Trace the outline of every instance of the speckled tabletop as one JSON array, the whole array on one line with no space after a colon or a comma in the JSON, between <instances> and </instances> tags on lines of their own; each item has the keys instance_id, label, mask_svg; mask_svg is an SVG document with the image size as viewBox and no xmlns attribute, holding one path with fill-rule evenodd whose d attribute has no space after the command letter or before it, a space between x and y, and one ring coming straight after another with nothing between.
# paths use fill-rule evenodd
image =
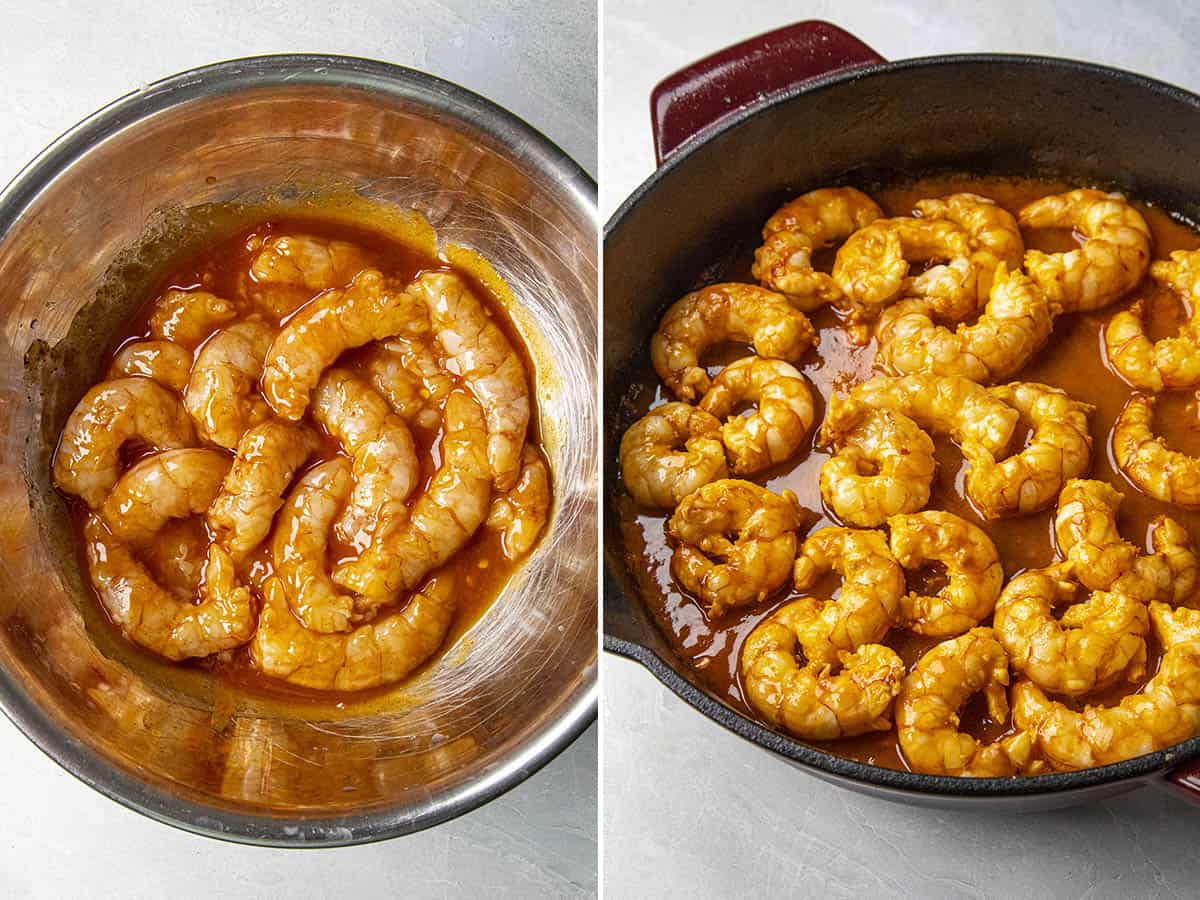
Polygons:
<instances>
[{"instance_id":1,"label":"speckled tabletop","mask_svg":"<svg viewBox=\"0 0 1200 900\"><path fill-rule=\"evenodd\" d=\"M1200 812L1156 790L1144 789L1115 799L1054 813L1027 815L927 810L871 799L826 784L743 742L690 709L636 664L605 655L601 710L604 747L602 774L605 897L613 898L871 897L938 898L1119 898L1194 897L1200 894ZM796 19L824 18L850 30L889 59L968 51L1032 52L1091 60L1138 71L1200 91L1200 61L1193 46L1200 31L1200 6L1187 2L986 3L808 2L781 13L787 4L745 0L735 5L671 0L608 0L603 22L605 49L602 70L602 213L607 216L654 168L647 113L649 91L661 77L713 50Z\"/></svg>"},{"instance_id":2,"label":"speckled tabletop","mask_svg":"<svg viewBox=\"0 0 1200 900\"><path fill-rule=\"evenodd\" d=\"M147 82L196 65L256 53L311 51L363 55L422 69L467 86L520 114L595 173L595 6L587 0L554 3L552 11L536 0L408 0L400 4L375 0L243 0L239 3L47 0L3 3L4 130L0 146L0 180L6 180L55 136L103 104ZM111 802L60 770L0 715L0 898L253 897L257 898L394 897L584 897L596 895L596 730L594 726L546 768L500 799L466 816L423 833L370 846L332 850L288 851L249 848L192 836L150 821Z\"/></svg>"}]
</instances>

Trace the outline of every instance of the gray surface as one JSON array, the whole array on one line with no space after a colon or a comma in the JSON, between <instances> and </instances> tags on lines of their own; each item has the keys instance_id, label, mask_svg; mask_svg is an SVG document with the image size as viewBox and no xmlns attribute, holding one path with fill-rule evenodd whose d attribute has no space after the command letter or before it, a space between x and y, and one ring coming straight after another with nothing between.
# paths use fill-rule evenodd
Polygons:
<instances>
[{"instance_id":1,"label":"gray surface","mask_svg":"<svg viewBox=\"0 0 1200 900\"><path fill-rule=\"evenodd\" d=\"M665 898L786 896L954 898L965 897L1071 898L1194 897L1200 890L1196 847L1200 813L1157 791L1143 790L1108 801L1058 813L1025 816L924 810L870 799L825 784L744 743L685 706L639 666L605 655L602 698L605 895L613 900L649 896ZM970 51L1033 52L1101 61L1200 90L1200 63L1192 48L1200 23L1200 7L1189 3L1094 2L1050 5L1030 2L976 4L810 2L795 8L795 18L824 18L850 29L887 58ZM728 4L608 0L604 14L602 212L607 217L654 167L646 111L649 91L662 76L717 48L791 21L778 3L742 0L733 15Z\"/></svg>"},{"instance_id":2,"label":"gray surface","mask_svg":"<svg viewBox=\"0 0 1200 900\"><path fill-rule=\"evenodd\" d=\"M93 3L50 1L4 9L5 133L0 145L0 181L6 180L49 141L92 110L141 84L195 65L254 53L312 51L368 56L419 68L462 84L521 114L595 172L595 12L586 1L556 4L551 13L532 0L459 0L455 2L267 2L166 4L129 0ZM303 852L243 848L181 833L124 810L64 773L0 716L0 898L277 897L293 900L312 897L570 897L594 895L596 880L596 728L591 729L547 768L502 798L460 819L420 834L366 847Z\"/></svg>"}]
</instances>

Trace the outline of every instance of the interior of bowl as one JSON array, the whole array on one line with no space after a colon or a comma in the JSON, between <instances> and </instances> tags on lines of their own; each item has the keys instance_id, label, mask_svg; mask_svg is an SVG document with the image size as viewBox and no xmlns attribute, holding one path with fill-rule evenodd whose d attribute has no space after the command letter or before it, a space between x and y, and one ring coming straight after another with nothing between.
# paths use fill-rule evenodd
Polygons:
<instances>
[{"instance_id":1,"label":"interior of bowl","mask_svg":"<svg viewBox=\"0 0 1200 900\"><path fill-rule=\"evenodd\" d=\"M345 843L419 828L475 805L534 769L587 723L594 707L595 645L596 328L595 227L587 179L527 126L454 87L393 67L327 58L276 58L199 70L127 99L63 139L8 188L0 246L0 423L0 529L0 699L19 726L69 769L122 801L195 830L270 843ZM518 303L509 313L535 359L541 428L555 483L555 506L546 538L485 616L435 664L387 701L337 710L270 706L228 691L200 672L172 681L157 661L114 653L98 627L63 502L49 481L49 458L70 409L95 379L106 347L180 251L233 232L266 210L321 214L332 196L400 210L415 209L436 229L440 241L477 249L512 287Z\"/></svg>"}]
</instances>

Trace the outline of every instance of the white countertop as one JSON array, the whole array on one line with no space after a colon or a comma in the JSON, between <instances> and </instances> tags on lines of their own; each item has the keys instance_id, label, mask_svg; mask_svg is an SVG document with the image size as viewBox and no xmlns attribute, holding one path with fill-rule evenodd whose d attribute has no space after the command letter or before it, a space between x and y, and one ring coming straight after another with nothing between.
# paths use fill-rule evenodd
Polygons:
<instances>
[{"instance_id":1,"label":"white countertop","mask_svg":"<svg viewBox=\"0 0 1200 900\"><path fill-rule=\"evenodd\" d=\"M549 13L538 0L319 0L162 3L143 0L45 0L5 6L4 138L0 141L0 181L5 181L56 136L95 109L142 84L193 66L238 56L278 52L328 52L372 57L417 68L462 84L515 111L557 142L591 172L595 173L595 10L588 0L557 2ZM259 897L296 899L333 897L582 897L595 895L597 730L593 727L544 770L501 798L472 813L420 834L368 846L333 850L286 851L243 847L185 834L127 811L64 773L0 715L0 898L21 898Z\"/></svg>"},{"instance_id":2,"label":"white countertop","mask_svg":"<svg viewBox=\"0 0 1200 900\"><path fill-rule=\"evenodd\" d=\"M928 810L869 798L820 782L730 734L686 706L637 664L605 654L601 708L604 747L602 773L605 896L614 900L633 898L901 897L926 899L971 897L1072 898L1195 897L1200 881L1200 811L1150 789L1060 812L1026 815ZM1111 0L1049 4L1019 0L1007 3L863 2L815 0L796 6L752 0L729 4L652 0L607 0L603 28L601 210L606 217L654 168L647 109L650 89L661 77L723 46L801 18L824 18L854 33L888 59L968 51L1031 52L1099 61L1200 90L1200 62L1194 42L1200 31L1200 7L1184 0L1138 4Z\"/></svg>"}]
</instances>

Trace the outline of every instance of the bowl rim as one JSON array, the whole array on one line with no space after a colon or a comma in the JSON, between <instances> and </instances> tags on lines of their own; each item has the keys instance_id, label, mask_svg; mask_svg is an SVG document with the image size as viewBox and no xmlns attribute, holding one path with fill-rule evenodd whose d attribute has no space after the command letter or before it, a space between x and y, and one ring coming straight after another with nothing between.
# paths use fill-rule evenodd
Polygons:
<instances>
[{"instance_id":1,"label":"bowl rim","mask_svg":"<svg viewBox=\"0 0 1200 900\"><path fill-rule=\"evenodd\" d=\"M354 56L286 53L237 58L204 65L162 78L117 98L68 129L19 170L0 193L0 240L4 239L40 193L91 147L129 126L168 109L204 98L285 84L355 89L416 103L471 126L528 167L550 173L572 202L594 222L598 221L596 183L586 171L551 140L514 113L457 84L411 68ZM479 777L408 809L385 808L364 813L314 818L293 818L237 812L178 797L136 777L92 751L61 728L5 670L0 670L0 708L17 729L59 766L111 800L158 821L195 834L250 845L284 848L321 848L367 843L420 831L470 811L503 794L550 762L597 718L597 657L580 674L585 685L557 716Z\"/></svg>"}]
</instances>

